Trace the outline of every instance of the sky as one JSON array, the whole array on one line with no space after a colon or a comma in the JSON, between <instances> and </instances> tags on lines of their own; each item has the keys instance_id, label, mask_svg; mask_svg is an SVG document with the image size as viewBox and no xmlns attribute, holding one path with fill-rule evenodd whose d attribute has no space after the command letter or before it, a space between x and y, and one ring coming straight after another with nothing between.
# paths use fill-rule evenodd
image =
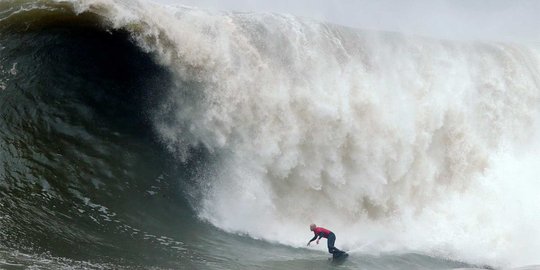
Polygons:
<instances>
[{"instance_id":1,"label":"sky","mask_svg":"<svg viewBox=\"0 0 540 270\"><path fill-rule=\"evenodd\" d=\"M367 29L393 31L410 34L449 39L484 40L519 42L540 42L540 0L220 0L153 0L167 4L176 4L192 6L214 10L237 11L272 12L291 14L358 28Z\"/></svg>"}]
</instances>

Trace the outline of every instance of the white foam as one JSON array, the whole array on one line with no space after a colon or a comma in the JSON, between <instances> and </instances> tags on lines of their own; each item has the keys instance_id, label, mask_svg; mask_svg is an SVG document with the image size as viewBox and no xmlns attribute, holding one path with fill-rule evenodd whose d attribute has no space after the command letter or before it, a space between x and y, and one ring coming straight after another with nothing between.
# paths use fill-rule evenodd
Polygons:
<instances>
[{"instance_id":1,"label":"white foam","mask_svg":"<svg viewBox=\"0 0 540 270\"><path fill-rule=\"evenodd\" d=\"M310 236L307 225L314 221L338 233L338 245L359 252L397 252L409 250L477 263L510 266L539 263L540 233L540 198L534 192L539 189L538 147L534 147L539 116L538 52L535 48L513 45L440 41L408 37L393 34L350 30L287 16L267 14L217 14L184 7L175 9L142 3L132 6L108 0L76 1L78 11L90 10L106 17L114 27L130 30L139 44L175 73L179 82L168 98L156 111L155 125L165 143L182 158L188 158L189 147L200 145L223 157L217 174L200 177L203 198L197 203L200 216L222 229L302 247Z\"/></svg>"}]
</instances>

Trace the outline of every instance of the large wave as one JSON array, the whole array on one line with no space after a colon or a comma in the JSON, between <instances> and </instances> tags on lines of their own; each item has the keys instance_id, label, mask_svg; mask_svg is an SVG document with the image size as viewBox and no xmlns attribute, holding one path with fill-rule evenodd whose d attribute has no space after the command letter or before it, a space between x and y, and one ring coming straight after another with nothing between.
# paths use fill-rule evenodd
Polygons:
<instances>
[{"instance_id":1,"label":"large wave","mask_svg":"<svg viewBox=\"0 0 540 270\"><path fill-rule=\"evenodd\" d=\"M128 31L136 43L173 74L174 83L160 103L151 108L152 125L165 145L182 162L189 160L195 149L205 148L213 158L212 167L197 173L196 182L190 191L191 203L200 217L225 230L295 246L305 245L308 224L314 222L331 228L337 233L339 246L358 252L401 252L410 250L472 262L514 266L539 262L535 251L540 249L540 200L535 192L540 186L536 178L540 172L538 168L539 72L540 55L537 47L513 44L444 41L382 32L361 31L279 14L217 13L186 7L168 8L152 3L103 0L56 1L61 7L70 6L76 13L97 15L106 27Z\"/></svg>"}]
</instances>

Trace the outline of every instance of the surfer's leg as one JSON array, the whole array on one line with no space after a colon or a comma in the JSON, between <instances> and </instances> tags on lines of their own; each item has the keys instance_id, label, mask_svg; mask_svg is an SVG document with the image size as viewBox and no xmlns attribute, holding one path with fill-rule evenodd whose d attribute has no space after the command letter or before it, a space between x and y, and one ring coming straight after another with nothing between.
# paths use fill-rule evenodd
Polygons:
<instances>
[{"instance_id":1,"label":"surfer's leg","mask_svg":"<svg viewBox=\"0 0 540 270\"><path fill-rule=\"evenodd\" d=\"M327 241L328 249L329 253L334 253L336 249L334 246L334 245L336 239L335 234L331 233L328 237Z\"/></svg>"},{"instance_id":2,"label":"surfer's leg","mask_svg":"<svg viewBox=\"0 0 540 270\"><path fill-rule=\"evenodd\" d=\"M329 235L328 240L328 246L329 252L335 255L336 254L338 254L345 253L334 246L335 245L336 237L333 233Z\"/></svg>"}]
</instances>

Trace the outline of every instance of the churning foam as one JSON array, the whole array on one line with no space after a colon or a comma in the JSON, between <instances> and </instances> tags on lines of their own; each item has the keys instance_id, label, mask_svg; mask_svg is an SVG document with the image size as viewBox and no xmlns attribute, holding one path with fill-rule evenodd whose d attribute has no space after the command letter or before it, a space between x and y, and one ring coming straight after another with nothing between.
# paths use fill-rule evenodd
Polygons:
<instances>
[{"instance_id":1,"label":"churning foam","mask_svg":"<svg viewBox=\"0 0 540 270\"><path fill-rule=\"evenodd\" d=\"M188 159L190 147L202 145L220 157L217 173L202 175L200 181L201 197L197 203L199 215L222 229L301 247L309 238L308 224L313 222L328 227L337 233L339 247L361 252L391 252L414 251L478 263L517 265L540 263L540 198L538 130L540 89L539 50L520 45L441 41L379 32L358 31L284 15L214 13L188 8L166 9L158 5L141 3L134 6L108 0L80 1L74 3L78 12L91 11L106 17L111 26L131 31L136 41L176 75L178 85L155 111L155 127L167 146L182 158Z\"/></svg>"}]
</instances>

